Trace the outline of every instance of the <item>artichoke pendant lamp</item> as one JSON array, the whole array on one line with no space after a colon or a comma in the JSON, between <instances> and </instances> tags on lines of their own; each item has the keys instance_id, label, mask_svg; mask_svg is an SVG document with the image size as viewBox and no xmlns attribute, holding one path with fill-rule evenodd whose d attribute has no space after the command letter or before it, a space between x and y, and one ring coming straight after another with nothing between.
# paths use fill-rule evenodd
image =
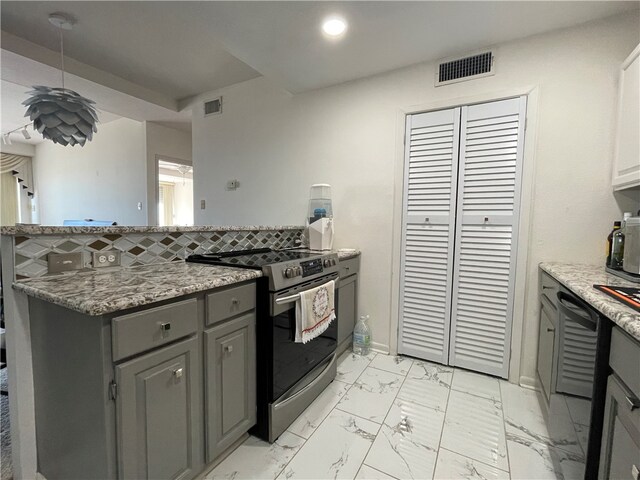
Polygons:
<instances>
[{"instance_id":1,"label":"artichoke pendant lamp","mask_svg":"<svg viewBox=\"0 0 640 480\"><path fill-rule=\"evenodd\" d=\"M43 137L63 146L78 144L83 147L87 140L91 141L93 133L97 132L96 124L98 120L94 102L65 87L64 82L64 63L63 30L71 30L73 23L71 19L61 14L51 14L48 21L58 28L60 33L60 43L62 87L33 86L33 90L28 92L29 98L22 104L27 106L26 116L33 122L33 126Z\"/></svg>"}]
</instances>

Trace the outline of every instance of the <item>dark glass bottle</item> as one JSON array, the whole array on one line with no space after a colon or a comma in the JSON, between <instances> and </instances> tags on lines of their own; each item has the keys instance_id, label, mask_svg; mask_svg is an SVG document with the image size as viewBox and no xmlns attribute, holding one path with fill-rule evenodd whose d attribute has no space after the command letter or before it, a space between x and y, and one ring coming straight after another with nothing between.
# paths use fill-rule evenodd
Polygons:
<instances>
[{"instance_id":1,"label":"dark glass bottle","mask_svg":"<svg viewBox=\"0 0 640 480\"><path fill-rule=\"evenodd\" d=\"M613 229L610 233L607 238L607 249L606 266L611 267L612 256L613 236L615 232L621 228L621 221L615 221L614 224Z\"/></svg>"}]
</instances>

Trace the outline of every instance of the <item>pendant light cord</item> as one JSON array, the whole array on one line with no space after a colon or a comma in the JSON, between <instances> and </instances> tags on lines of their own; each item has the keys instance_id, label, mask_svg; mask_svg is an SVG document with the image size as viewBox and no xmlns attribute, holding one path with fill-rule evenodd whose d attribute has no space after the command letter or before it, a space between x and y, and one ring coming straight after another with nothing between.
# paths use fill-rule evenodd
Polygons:
<instances>
[{"instance_id":1,"label":"pendant light cord","mask_svg":"<svg viewBox=\"0 0 640 480\"><path fill-rule=\"evenodd\" d=\"M61 70L62 82L62 86L63 90L65 88L64 77L65 70L64 65L64 56L63 37L63 33L62 28L59 28L60 36L60 43L61 63Z\"/></svg>"}]
</instances>

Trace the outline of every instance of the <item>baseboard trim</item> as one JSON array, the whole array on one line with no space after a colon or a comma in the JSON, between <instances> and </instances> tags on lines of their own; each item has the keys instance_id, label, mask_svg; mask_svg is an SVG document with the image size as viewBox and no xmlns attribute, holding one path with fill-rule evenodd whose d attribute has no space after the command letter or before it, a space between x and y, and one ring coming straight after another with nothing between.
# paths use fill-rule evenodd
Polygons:
<instances>
[{"instance_id":1,"label":"baseboard trim","mask_svg":"<svg viewBox=\"0 0 640 480\"><path fill-rule=\"evenodd\" d=\"M388 345L380 343L374 342L372 342L371 345L372 350L373 350L380 353L389 354L390 350Z\"/></svg>"},{"instance_id":2,"label":"baseboard trim","mask_svg":"<svg viewBox=\"0 0 640 480\"><path fill-rule=\"evenodd\" d=\"M519 384L521 387L533 390L538 391L539 389L538 383L536 378L534 378L526 376L520 376L519 380Z\"/></svg>"}]
</instances>

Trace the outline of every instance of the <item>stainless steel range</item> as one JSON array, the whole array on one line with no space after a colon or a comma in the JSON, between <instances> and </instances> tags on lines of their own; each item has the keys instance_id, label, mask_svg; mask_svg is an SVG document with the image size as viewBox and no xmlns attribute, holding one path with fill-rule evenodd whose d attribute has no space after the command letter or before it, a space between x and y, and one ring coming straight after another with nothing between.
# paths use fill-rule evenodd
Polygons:
<instances>
[{"instance_id":1,"label":"stainless steel range","mask_svg":"<svg viewBox=\"0 0 640 480\"><path fill-rule=\"evenodd\" d=\"M264 277L258 279L257 364L257 424L252 433L270 442L275 441L336 376L337 318L322 335L305 344L295 342L295 304L301 292L321 285L331 280L338 282L338 259L335 253L311 253L302 251L259 249L214 254L192 255L187 261L262 270Z\"/></svg>"}]
</instances>

